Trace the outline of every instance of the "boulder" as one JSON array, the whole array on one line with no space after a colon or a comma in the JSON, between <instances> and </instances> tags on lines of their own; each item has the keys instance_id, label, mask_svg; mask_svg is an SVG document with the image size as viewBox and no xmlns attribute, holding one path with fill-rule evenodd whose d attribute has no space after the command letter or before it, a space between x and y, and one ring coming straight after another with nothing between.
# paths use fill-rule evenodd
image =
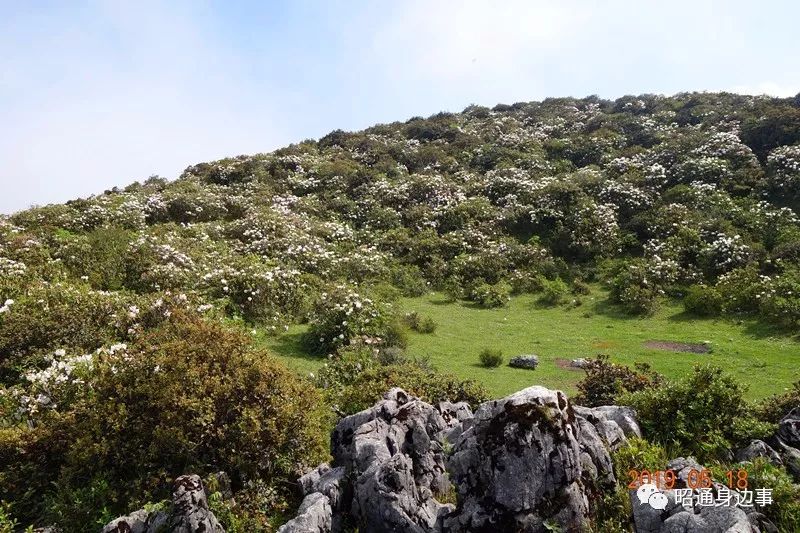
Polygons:
<instances>
[{"instance_id":1,"label":"boulder","mask_svg":"<svg viewBox=\"0 0 800 533\"><path fill-rule=\"evenodd\" d=\"M277 533L316 533L332 531L333 523L333 514L330 499L323 494L318 492L314 492L305 497L300 506L297 512L297 516L279 528Z\"/></svg>"},{"instance_id":2,"label":"boulder","mask_svg":"<svg viewBox=\"0 0 800 533\"><path fill-rule=\"evenodd\" d=\"M279 529L280 533L292 533L340 531L345 521L365 532L393 531L402 532L440 531L443 518L454 506L438 502L436 495L450 492L450 484L446 468L444 446L448 435L473 417L467 403L442 402L435 407L412 396L400 389L392 389L373 407L342 419L336 426L331 437L332 464L321 465L299 479L305 497L296 517Z\"/></svg>"},{"instance_id":3,"label":"boulder","mask_svg":"<svg viewBox=\"0 0 800 533\"><path fill-rule=\"evenodd\" d=\"M795 408L782 418L779 424L777 435L787 446L800 449L800 408Z\"/></svg>"},{"instance_id":4,"label":"boulder","mask_svg":"<svg viewBox=\"0 0 800 533\"><path fill-rule=\"evenodd\" d=\"M776 465L782 465L783 462L780 456L773 448L763 441L756 439L751 441L748 445L738 450L735 455L735 460L738 462L751 462L756 458L760 457L768 459L771 462Z\"/></svg>"},{"instance_id":5,"label":"boulder","mask_svg":"<svg viewBox=\"0 0 800 533\"><path fill-rule=\"evenodd\" d=\"M641 437L642 433L635 416L635 412L630 407L614 406L603 406L590 408L575 406L574 410L577 416L584 418L593 425L609 449L615 450L627 443L628 438Z\"/></svg>"},{"instance_id":6,"label":"boulder","mask_svg":"<svg viewBox=\"0 0 800 533\"><path fill-rule=\"evenodd\" d=\"M108 524L102 529L102 533L194 533L201 531L208 533L224 533L224 530L208 507L207 499L201 479L196 475L185 475L176 479L173 485L172 505L169 511L158 511L148 512L144 510L136 511L127 516L118 518Z\"/></svg>"},{"instance_id":7,"label":"boulder","mask_svg":"<svg viewBox=\"0 0 800 533\"><path fill-rule=\"evenodd\" d=\"M200 531L208 533L218 532L224 533L224 530L208 507L207 499L201 479L196 475L186 475L178 478L174 483L172 512L166 530L175 533L195 533Z\"/></svg>"},{"instance_id":8,"label":"boulder","mask_svg":"<svg viewBox=\"0 0 800 533\"><path fill-rule=\"evenodd\" d=\"M566 531L581 530L588 525L589 506L582 481L582 464L594 462L593 453L603 454L592 445L583 448L579 439L581 428L564 394L541 387L530 387L501 400L486 402L477 409L471 425L459 438L449 462L450 471L458 492L458 508L444 521L447 531L512 531L543 532L554 523ZM609 457L606 452L601 464Z\"/></svg>"},{"instance_id":9,"label":"boulder","mask_svg":"<svg viewBox=\"0 0 800 533\"><path fill-rule=\"evenodd\" d=\"M656 509L646 502L640 502L634 489L630 492L634 521L634 529L636 533L772 533L778 530L766 517L751 508L739 508L735 496L729 504L716 506L698 505L697 500L698 491L694 490L692 494L693 498L691 502L677 503L677 489L687 489L691 470L702 471L703 467L692 457L672 460L665 467L672 470L676 473L675 489L660 491L668 498L665 509ZM722 485L714 483L710 490L716 494L723 489Z\"/></svg>"},{"instance_id":10,"label":"boulder","mask_svg":"<svg viewBox=\"0 0 800 533\"><path fill-rule=\"evenodd\" d=\"M539 363L538 356L530 354L531 355L520 355L510 358L508 365L512 367L518 368L531 369L536 369Z\"/></svg>"}]
</instances>

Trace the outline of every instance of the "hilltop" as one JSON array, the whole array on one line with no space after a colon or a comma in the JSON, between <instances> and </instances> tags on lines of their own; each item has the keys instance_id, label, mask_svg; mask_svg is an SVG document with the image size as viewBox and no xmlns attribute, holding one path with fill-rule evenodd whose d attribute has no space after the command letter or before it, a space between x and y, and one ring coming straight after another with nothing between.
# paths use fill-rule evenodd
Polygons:
<instances>
[{"instance_id":1,"label":"hilltop","mask_svg":"<svg viewBox=\"0 0 800 533\"><path fill-rule=\"evenodd\" d=\"M701 375L731 393L727 422L752 421L746 389L714 372L693 375L690 361L712 362L755 384L754 397L773 396L757 407L761 422L776 423L798 400L800 306L800 100L717 93L683 93L672 96L640 95L613 100L561 98L445 113L350 132L338 131L270 152L190 165L174 182L156 176L88 198L28 209L0 219L0 486L0 496L23 523L57 523L69 531L88 521L99 526L165 492L178 475L226 471L242 505L220 520L233 532L234 515L274 526L293 500L289 486L300 472L324 459L332 409L338 418L373 405L393 385L429 401L479 402L535 382L576 391L587 405L609 401L651 405L625 394L647 394ZM744 433L717 424L696 449L686 434L671 443L655 432L644 437L717 459L751 437L765 438L775 429L754 424ZM543 349L538 370L481 368L503 363L505 356ZM627 368L647 352L643 342L707 354L666 353L649 367ZM538 338L525 336L526 325L539 319ZM515 314L503 330L502 309ZM658 427L645 412L642 429ZM609 386L601 394L593 388L601 380ZM569 345L596 352L570 353ZM611 356L574 363L571 358Z\"/></svg>"}]
</instances>

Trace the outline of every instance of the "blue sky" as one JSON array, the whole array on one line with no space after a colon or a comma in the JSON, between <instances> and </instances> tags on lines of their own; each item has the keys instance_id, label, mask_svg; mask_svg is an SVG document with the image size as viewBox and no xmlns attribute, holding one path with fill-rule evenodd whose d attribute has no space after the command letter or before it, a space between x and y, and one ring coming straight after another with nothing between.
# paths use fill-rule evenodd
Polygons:
<instances>
[{"instance_id":1,"label":"blue sky","mask_svg":"<svg viewBox=\"0 0 800 533\"><path fill-rule=\"evenodd\" d=\"M237 154L263 152L306 138L317 138L336 128L350 130L444 110L458 111L472 103L490 106L555 96L596 94L609 98L645 92L670 94L686 90L721 90L789 96L800 92L800 2L685 1L441 1L427 0L294 2L24 2L0 0L0 214L91 194L155 174L174 179L187 165Z\"/></svg>"}]
</instances>

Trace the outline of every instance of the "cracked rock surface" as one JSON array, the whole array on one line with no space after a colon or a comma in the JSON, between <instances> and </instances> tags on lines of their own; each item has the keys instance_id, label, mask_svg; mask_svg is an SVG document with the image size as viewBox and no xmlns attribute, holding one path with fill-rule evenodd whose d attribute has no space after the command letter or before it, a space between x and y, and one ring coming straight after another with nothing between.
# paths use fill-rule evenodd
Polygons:
<instances>
[{"instance_id":1,"label":"cracked rock surface","mask_svg":"<svg viewBox=\"0 0 800 533\"><path fill-rule=\"evenodd\" d=\"M102 533L162 533L166 532L175 533L224 533L224 529L209 509L205 492L201 479L196 475L185 475L176 479L173 485L172 504L169 511L156 511L149 513L144 510L139 510L129 515L118 518L108 524L102 529Z\"/></svg>"},{"instance_id":2,"label":"cracked rock surface","mask_svg":"<svg viewBox=\"0 0 800 533\"><path fill-rule=\"evenodd\" d=\"M305 497L296 517L280 528L281 533L316 533L341 531L345 527L356 527L365 532L547 531L556 524L564 531L578 531L586 525L590 511L588 495L615 485L609 450L641 434L632 410L611 406L597 409L573 408L561 392L533 386L501 400L483 403L474 415L467 404L442 402L435 407L398 389L392 389L374 407L340 420L332 434L332 465L324 464L300 478Z\"/></svg>"}]
</instances>

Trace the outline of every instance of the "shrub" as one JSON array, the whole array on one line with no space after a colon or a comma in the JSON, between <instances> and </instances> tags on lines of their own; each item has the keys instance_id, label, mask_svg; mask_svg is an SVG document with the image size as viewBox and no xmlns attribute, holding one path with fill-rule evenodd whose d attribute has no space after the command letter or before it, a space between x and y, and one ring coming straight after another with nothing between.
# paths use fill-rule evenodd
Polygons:
<instances>
[{"instance_id":1,"label":"shrub","mask_svg":"<svg viewBox=\"0 0 800 533\"><path fill-rule=\"evenodd\" d=\"M428 283L424 277L421 270L416 266L402 265L394 268L391 273L392 281L395 286L399 288L404 296L409 297L414 297L426 294L429 290Z\"/></svg>"},{"instance_id":2,"label":"shrub","mask_svg":"<svg viewBox=\"0 0 800 533\"><path fill-rule=\"evenodd\" d=\"M415 311L408 313L404 316L404 322L413 330L419 333L428 334L434 333L437 327L436 322L430 317L422 317Z\"/></svg>"},{"instance_id":3,"label":"shrub","mask_svg":"<svg viewBox=\"0 0 800 533\"><path fill-rule=\"evenodd\" d=\"M477 303L482 307L487 308L495 308L505 306L510 299L511 287L508 283L501 281L495 284L479 283L471 292L471 299Z\"/></svg>"},{"instance_id":4,"label":"shrub","mask_svg":"<svg viewBox=\"0 0 800 533\"><path fill-rule=\"evenodd\" d=\"M417 330L419 333L430 334L434 333L437 327L437 323L430 317L424 317L418 326Z\"/></svg>"},{"instance_id":5,"label":"shrub","mask_svg":"<svg viewBox=\"0 0 800 533\"><path fill-rule=\"evenodd\" d=\"M794 383L792 389L782 394L777 395L773 395L761 401L756 407L756 417L767 422L777 423L787 414L794 409L800 409L800 380Z\"/></svg>"},{"instance_id":6,"label":"shrub","mask_svg":"<svg viewBox=\"0 0 800 533\"><path fill-rule=\"evenodd\" d=\"M383 334L382 341L382 347L394 347L402 349L406 348L408 344L408 333L406 328L402 322L398 319L390 321L387 325Z\"/></svg>"},{"instance_id":7,"label":"shrub","mask_svg":"<svg viewBox=\"0 0 800 533\"><path fill-rule=\"evenodd\" d=\"M687 312L700 316L710 317L717 316L722 312L723 302L722 296L718 290L713 287L701 285L693 285L688 289L683 301L684 306Z\"/></svg>"},{"instance_id":8,"label":"shrub","mask_svg":"<svg viewBox=\"0 0 800 533\"><path fill-rule=\"evenodd\" d=\"M385 306L344 286L339 286L329 293L322 293L310 318L310 326L303 339L303 343L307 351L318 354L329 354L358 340L379 344L384 343L384 337L391 334L397 342L402 339L402 335L389 317Z\"/></svg>"},{"instance_id":9,"label":"shrub","mask_svg":"<svg viewBox=\"0 0 800 533\"><path fill-rule=\"evenodd\" d=\"M658 309L658 298L662 293L658 276L651 272L653 266L643 261L632 261L613 276L610 284L611 288L610 296L611 300L621 305L625 311L631 314L645 316L652 315Z\"/></svg>"},{"instance_id":10,"label":"shrub","mask_svg":"<svg viewBox=\"0 0 800 533\"><path fill-rule=\"evenodd\" d=\"M774 430L773 426L756 420L744 398L746 388L718 368L699 364L687 378L679 381L663 383L657 387L644 389L624 396L619 401L636 409L641 427L648 438L669 447L677 448L679 452L694 455L702 462L725 459L731 447L752 438L764 438Z\"/></svg>"},{"instance_id":11,"label":"shrub","mask_svg":"<svg viewBox=\"0 0 800 533\"><path fill-rule=\"evenodd\" d=\"M586 283L580 280L575 280L572 285L572 293L576 295L586 295L590 294L591 290L590 286Z\"/></svg>"},{"instance_id":12,"label":"shrub","mask_svg":"<svg viewBox=\"0 0 800 533\"><path fill-rule=\"evenodd\" d=\"M569 293L569 287L559 278L552 280L541 278L542 293L539 299L539 301L547 305L557 305L563 302Z\"/></svg>"},{"instance_id":13,"label":"shrub","mask_svg":"<svg viewBox=\"0 0 800 533\"><path fill-rule=\"evenodd\" d=\"M480 353L479 357L481 365L488 368L500 367L503 363L503 358L502 351L498 349L484 348Z\"/></svg>"},{"instance_id":14,"label":"shrub","mask_svg":"<svg viewBox=\"0 0 800 533\"><path fill-rule=\"evenodd\" d=\"M748 489L753 490L763 488L772 490L772 504L758 509L763 513L776 525L779 531L800 531L800 485L796 484L784 468L773 465L766 458L756 458L753 462L744 466L748 473Z\"/></svg>"},{"instance_id":15,"label":"shrub","mask_svg":"<svg viewBox=\"0 0 800 533\"><path fill-rule=\"evenodd\" d=\"M97 229L85 235L70 238L60 250L58 255L62 258L74 277L86 276L89 282L93 288L104 290L118 290L122 288L127 276L127 253L131 238L131 232L115 227Z\"/></svg>"},{"instance_id":16,"label":"shrub","mask_svg":"<svg viewBox=\"0 0 800 533\"><path fill-rule=\"evenodd\" d=\"M771 279L766 283L762 292L757 295L759 302L759 310L762 316L772 322L790 329L797 329L800 324L800 270L793 269Z\"/></svg>"},{"instance_id":17,"label":"shrub","mask_svg":"<svg viewBox=\"0 0 800 533\"><path fill-rule=\"evenodd\" d=\"M753 267L746 267L733 270L719 278L715 287L723 299L723 309L726 313L737 312L754 312L758 310L759 304L759 294L762 289L762 283L757 269Z\"/></svg>"},{"instance_id":18,"label":"shrub","mask_svg":"<svg viewBox=\"0 0 800 533\"><path fill-rule=\"evenodd\" d=\"M628 444L617 449L612 455L614 471L617 475L617 484L615 490L611 491L607 490L603 492L599 503L596 507L595 527L592 531L615 533L622 533L630 531L632 526L632 513L630 492L627 486L629 480L624 477L630 470L648 470L652 472L664 469L669 459L667 452L663 447L638 438L628 439Z\"/></svg>"},{"instance_id":19,"label":"shrub","mask_svg":"<svg viewBox=\"0 0 800 533\"><path fill-rule=\"evenodd\" d=\"M615 404L623 393L635 392L655 387L661 385L664 378L650 369L649 365L642 363L637 363L634 369L611 362L609 355L600 355L596 358L588 360L583 368L586 373L585 377L576 385L579 392L573 402L590 407Z\"/></svg>"},{"instance_id":20,"label":"shrub","mask_svg":"<svg viewBox=\"0 0 800 533\"><path fill-rule=\"evenodd\" d=\"M0 470L4 473L1 499L10 495L20 504L21 517L30 522L39 515L55 520L68 531L82 531L85 526L106 519L105 513L124 514L150 498L167 498L171 481L186 471L203 475L225 470L239 489L249 480L259 479L280 488L305 468L326 458L327 414L314 387L265 354L250 351L246 337L214 323L176 315L167 323L145 337L123 354L102 354L95 362L95 372L84 394L66 412L53 411L33 428L0 434Z\"/></svg>"},{"instance_id":21,"label":"shrub","mask_svg":"<svg viewBox=\"0 0 800 533\"><path fill-rule=\"evenodd\" d=\"M102 345L127 335L129 307L119 294L109 294L85 288L58 284L31 288L26 295L15 302L10 312L0 314L0 362L4 366L16 365L25 356L63 348L72 348L86 352L92 351Z\"/></svg>"},{"instance_id":22,"label":"shrub","mask_svg":"<svg viewBox=\"0 0 800 533\"><path fill-rule=\"evenodd\" d=\"M376 355L374 349L363 345L361 346L351 346L344 348L326 362L314 378L315 383L318 387L331 393L331 398L336 398L343 388L352 384L362 372L377 365Z\"/></svg>"},{"instance_id":23,"label":"shrub","mask_svg":"<svg viewBox=\"0 0 800 533\"><path fill-rule=\"evenodd\" d=\"M658 308L658 300L659 292L649 287L635 286L629 286L622 289L618 294L618 301L627 312L634 315L649 316L654 314Z\"/></svg>"}]
</instances>

